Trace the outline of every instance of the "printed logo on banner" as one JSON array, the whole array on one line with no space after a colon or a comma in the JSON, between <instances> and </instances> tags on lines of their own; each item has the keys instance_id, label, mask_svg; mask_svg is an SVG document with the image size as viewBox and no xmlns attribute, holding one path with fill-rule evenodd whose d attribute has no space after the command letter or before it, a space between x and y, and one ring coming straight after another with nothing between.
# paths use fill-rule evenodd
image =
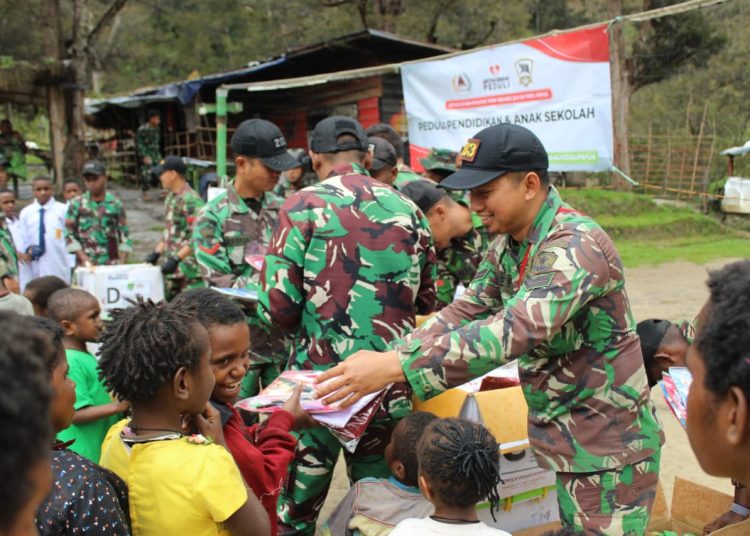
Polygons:
<instances>
[{"instance_id":1,"label":"printed logo on banner","mask_svg":"<svg viewBox=\"0 0 750 536\"><path fill-rule=\"evenodd\" d=\"M454 91L459 92L468 92L471 88L471 83L469 77L465 73L461 72L454 75L452 79L452 84Z\"/></svg>"},{"instance_id":2,"label":"printed logo on banner","mask_svg":"<svg viewBox=\"0 0 750 536\"><path fill-rule=\"evenodd\" d=\"M533 60L527 58L523 58L515 61L515 66L519 81L519 83L523 85L528 87L532 82Z\"/></svg>"},{"instance_id":3,"label":"printed logo on banner","mask_svg":"<svg viewBox=\"0 0 750 536\"><path fill-rule=\"evenodd\" d=\"M510 77L506 76L499 76L501 70L501 66L497 64L489 66L489 71L492 76L491 78L487 78L483 80L483 90L488 91L493 91L510 88Z\"/></svg>"}]
</instances>

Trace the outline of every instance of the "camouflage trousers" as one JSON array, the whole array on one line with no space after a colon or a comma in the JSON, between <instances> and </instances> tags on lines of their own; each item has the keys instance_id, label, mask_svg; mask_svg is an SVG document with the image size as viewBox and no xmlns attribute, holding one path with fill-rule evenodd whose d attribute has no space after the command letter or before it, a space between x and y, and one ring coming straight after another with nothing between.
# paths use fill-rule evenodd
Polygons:
<instances>
[{"instance_id":1,"label":"camouflage trousers","mask_svg":"<svg viewBox=\"0 0 750 536\"><path fill-rule=\"evenodd\" d=\"M279 535L303 534L313 536L318 515L327 495L336 463L343 446L326 428L318 427L299 432L296 453L290 468L287 486L278 499ZM354 452L344 452L349 480L353 482L366 477L386 478L391 475L383 454L390 440L392 431L398 421L411 412L411 391L406 383L396 383L386 393L381 404Z\"/></svg>"},{"instance_id":2,"label":"camouflage trousers","mask_svg":"<svg viewBox=\"0 0 750 536\"><path fill-rule=\"evenodd\" d=\"M317 517L325 501L331 482L335 465L343 446L326 428L317 427L297 432L298 441L295 458L290 467L287 485L279 497L278 510L279 522L278 535L305 535L312 536L315 532ZM344 452L350 483L366 477L385 478L390 477L390 471L385 461L384 452L396 421L373 421L367 429L354 453Z\"/></svg>"},{"instance_id":3,"label":"camouflage trousers","mask_svg":"<svg viewBox=\"0 0 750 536\"><path fill-rule=\"evenodd\" d=\"M186 290L196 288L205 288L206 286L205 282L201 279L187 279L183 277L179 277L179 278L167 276L164 280L165 294L165 300L170 301L176 297L180 293Z\"/></svg>"},{"instance_id":4,"label":"camouflage trousers","mask_svg":"<svg viewBox=\"0 0 750 536\"><path fill-rule=\"evenodd\" d=\"M564 526L581 531L588 536L640 536L645 535L656 492L659 470L660 450L653 455L639 462L614 470L591 473L557 473L557 489L560 517Z\"/></svg>"}]
</instances>

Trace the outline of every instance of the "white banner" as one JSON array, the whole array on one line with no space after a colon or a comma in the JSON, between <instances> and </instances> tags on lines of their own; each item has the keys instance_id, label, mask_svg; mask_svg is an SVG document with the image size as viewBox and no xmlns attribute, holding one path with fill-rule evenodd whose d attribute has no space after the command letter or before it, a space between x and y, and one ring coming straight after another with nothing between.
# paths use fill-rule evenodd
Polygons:
<instances>
[{"instance_id":1,"label":"white banner","mask_svg":"<svg viewBox=\"0 0 750 536\"><path fill-rule=\"evenodd\" d=\"M402 69L403 90L408 123L411 163L415 169L421 169L419 159L426 156L430 148L444 148L459 152L466 140L484 128L500 123L511 123L526 126L538 136L549 153L551 171L599 171L611 169L613 160L613 142L609 51L609 43L606 25L601 27L530 40L522 43L493 47L445 59L404 65Z\"/></svg>"}]
</instances>

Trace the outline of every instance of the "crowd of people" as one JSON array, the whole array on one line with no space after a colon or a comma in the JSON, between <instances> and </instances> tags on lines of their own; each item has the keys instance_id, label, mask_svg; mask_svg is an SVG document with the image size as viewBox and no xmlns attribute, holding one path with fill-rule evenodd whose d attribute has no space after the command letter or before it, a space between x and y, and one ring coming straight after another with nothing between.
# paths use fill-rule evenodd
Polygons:
<instances>
[{"instance_id":1,"label":"crowd of people","mask_svg":"<svg viewBox=\"0 0 750 536\"><path fill-rule=\"evenodd\" d=\"M311 134L309 151L289 148L279 127L260 118L241 122L230 142L236 173L220 192L206 202L190 185L182 158L143 152L143 162L166 190L164 236L143 261L161 267L166 299L157 303L141 297L103 321L97 297L70 284L74 268L127 263L133 252L124 205L107 187L107 170L99 161L87 161L82 170L85 193L75 180L64 183L64 203L53 198L53 182L43 175L32 180L34 201L16 215L14 191L0 189L0 311L0 392L0 414L7 427L0 443L0 534L314 534L317 528L327 535L509 534L480 522L476 504L487 500L495 517L501 484L497 441L483 425L411 409L411 396L428 399L516 359L529 412L529 439L539 465L554 471L562 529L554 534L645 535L657 487L663 434L648 391L670 366L687 366L695 377L688 401L688 437L704 470L735 480L735 505L706 529L713 530L748 518L750 501L742 482L750 482L750 359L746 351L750 329L750 261L735 262L709 276L710 299L694 321L680 326L652 318L636 325L627 296L623 267L613 241L593 219L567 205L549 181L547 152L535 135L521 126L502 124L479 131L458 153L436 148L423 160L424 176L404 165L404 143L394 128L382 123L365 129L354 119L337 115L320 121ZM324 402L348 407L370 392L387 392L353 453L301 408L299 387L281 409L263 420L235 408L234 402L256 394L285 370L322 370L316 393ZM352 487L328 519L318 519L342 451ZM258 300L234 300L214 289L254 290ZM138 134L146 140L159 123L154 115ZM96 357L87 350L94 341L100 345Z\"/></svg>"}]
</instances>

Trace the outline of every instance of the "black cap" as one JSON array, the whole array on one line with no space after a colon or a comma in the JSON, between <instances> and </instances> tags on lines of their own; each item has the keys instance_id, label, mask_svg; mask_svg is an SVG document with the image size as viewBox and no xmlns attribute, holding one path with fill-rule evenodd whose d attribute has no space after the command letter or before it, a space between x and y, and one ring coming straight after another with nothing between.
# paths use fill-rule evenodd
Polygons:
<instances>
[{"instance_id":1,"label":"black cap","mask_svg":"<svg viewBox=\"0 0 750 536\"><path fill-rule=\"evenodd\" d=\"M331 116L319 122L316 126L312 134L310 145L311 150L317 153L333 153L351 150L356 150L367 151L369 147L367 135L364 129L359 122L349 117L341 116ZM337 144L338 137L345 134L349 134L355 137L357 140L339 144Z\"/></svg>"},{"instance_id":2,"label":"black cap","mask_svg":"<svg viewBox=\"0 0 750 536\"><path fill-rule=\"evenodd\" d=\"M668 320L654 319L648 319L637 324L636 330L640 339L644 362L649 363L652 361L667 331L672 324Z\"/></svg>"},{"instance_id":3,"label":"black cap","mask_svg":"<svg viewBox=\"0 0 750 536\"><path fill-rule=\"evenodd\" d=\"M151 109L147 111L147 118L149 119L153 117L160 116L159 110Z\"/></svg>"},{"instance_id":4,"label":"black cap","mask_svg":"<svg viewBox=\"0 0 750 536\"><path fill-rule=\"evenodd\" d=\"M187 167L182 158L178 156L168 156L161 160L158 165L152 168L151 171L154 175L158 176L167 171L174 171L183 176L186 175Z\"/></svg>"},{"instance_id":5,"label":"black cap","mask_svg":"<svg viewBox=\"0 0 750 536\"><path fill-rule=\"evenodd\" d=\"M444 179L439 185L444 188L462 190L476 188L508 172L519 171L546 170L549 164L547 152L539 139L529 130L519 125L507 124L500 124L483 130L467 141L460 154L461 168Z\"/></svg>"},{"instance_id":6,"label":"black cap","mask_svg":"<svg viewBox=\"0 0 750 536\"><path fill-rule=\"evenodd\" d=\"M236 155L258 158L269 168L275 171L286 171L300 165L293 156L289 154L286 140L278 127L271 122L261 119L251 119L241 122L232 137L230 143L232 151Z\"/></svg>"},{"instance_id":7,"label":"black cap","mask_svg":"<svg viewBox=\"0 0 750 536\"><path fill-rule=\"evenodd\" d=\"M397 157L395 149L387 140L376 136L372 136L368 137L368 146L372 152L372 160L371 169L377 171L386 167L395 167L397 164Z\"/></svg>"},{"instance_id":8,"label":"black cap","mask_svg":"<svg viewBox=\"0 0 750 536\"><path fill-rule=\"evenodd\" d=\"M425 214L439 201L448 195L445 191L437 187L436 183L430 180L424 179L419 179L408 183L399 190L412 200Z\"/></svg>"},{"instance_id":9,"label":"black cap","mask_svg":"<svg viewBox=\"0 0 750 536\"><path fill-rule=\"evenodd\" d=\"M82 168L81 175L93 175L97 176L106 175L106 169L103 163L99 161L95 160L92 160L85 162Z\"/></svg>"}]
</instances>

